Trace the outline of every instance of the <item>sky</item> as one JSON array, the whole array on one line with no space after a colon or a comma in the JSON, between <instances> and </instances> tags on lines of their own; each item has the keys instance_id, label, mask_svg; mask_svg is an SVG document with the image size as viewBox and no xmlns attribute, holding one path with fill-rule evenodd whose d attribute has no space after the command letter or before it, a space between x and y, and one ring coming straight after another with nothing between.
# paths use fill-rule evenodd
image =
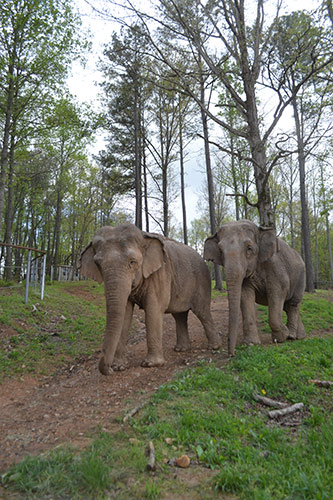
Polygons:
<instances>
[{"instance_id":1,"label":"sky","mask_svg":"<svg viewBox=\"0 0 333 500\"><path fill-rule=\"evenodd\" d=\"M73 63L72 74L68 81L69 89L79 102L86 102L99 109L100 105L98 98L99 90L98 82L101 82L101 75L97 68L97 63L99 58L102 54L104 45L110 41L112 32L117 29L117 25L108 20L102 19L89 5L85 0L74 0L74 4L79 12L83 23L83 27L90 30L92 35L92 51L87 60L85 67L83 67L78 63ZM188 223L200 215L198 206L201 196L200 192L205 182L204 163L203 152L200 151L198 141L190 153L185 168L186 174L186 198ZM312 9L320 4L320 0L285 0L285 12L300 9ZM97 137L95 143L93 144L91 152L96 154L104 147L104 140L102 135ZM173 205L173 214L179 224L182 219L180 201L180 195L178 200ZM133 3L137 5L137 1Z\"/></svg>"}]
</instances>

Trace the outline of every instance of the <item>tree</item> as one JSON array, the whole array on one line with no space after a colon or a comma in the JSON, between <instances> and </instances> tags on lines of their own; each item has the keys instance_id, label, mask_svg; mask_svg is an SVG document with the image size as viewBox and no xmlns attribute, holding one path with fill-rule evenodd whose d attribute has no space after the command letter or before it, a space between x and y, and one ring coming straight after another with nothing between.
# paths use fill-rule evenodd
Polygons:
<instances>
[{"instance_id":1,"label":"tree","mask_svg":"<svg viewBox=\"0 0 333 500\"><path fill-rule=\"evenodd\" d=\"M31 112L35 103L40 101L40 95L48 93L54 94L60 87L64 80L73 57L78 55L78 50L84 45L80 43L77 29L79 25L79 21L72 11L68 0L48 0L42 3L31 0L4 0L1 6L0 21L0 119L2 132L0 166L0 230L3 217L4 197L8 167L10 144L14 145L16 141L11 139L11 135L16 134L18 121L24 115L26 119Z\"/></svg>"},{"instance_id":2,"label":"tree","mask_svg":"<svg viewBox=\"0 0 333 500\"><path fill-rule=\"evenodd\" d=\"M304 256L306 267L306 287L311 293L314 289L314 282L308 203L306 192L306 160L312 150L318 143L318 132L320 138L331 131L331 127L324 125L324 132L319 132L322 121L325 116L325 109L327 105L327 95L331 94L331 85L327 79L329 68L329 64L332 60L333 38L328 30L323 26L316 24L311 16L301 12L295 12L288 16L283 16L275 23L270 46L268 71L271 81L276 80L280 83L280 95L290 100L292 106L295 124L302 212L302 235L304 247ZM317 68L314 72L312 68Z\"/></svg>"},{"instance_id":3,"label":"tree","mask_svg":"<svg viewBox=\"0 0 333 500\"><path fill-rule=\"evenodd\" d=\"M105 78L102 86L106 98L107 108L105 115L104 127L110 133L110 141L105 152L101 154L102 164L112 177L115 169L118 179L121 183L120 192L128 191L134 188L136 201L135 216L135 224L142 229L143 193L142 175L145 155L144 116L147 94L147 87L144 76L147 69L145 65L145 56L147 41L139 25L135 24L126 29L122 29L120 35L113 33L111 42L104 50L105 59L100 66Z\"/></svg>"},{"instance_id":4,"label":"tree","mask_svg":"<svg viewBox=\"0 0 333 500\"><path fill-rule=\"evenodd\" d=\"M47 151L52 171L52 182L55 195L54 214L54 221L52 243L49 255L51 265L58 266L60 261L60 256L61 230L64 212L64 200L68 193L68 187L73 170L78 162L82 161L82 153L86 145L91 139L92 134L91 111L89 112L89 119L69 96L55 103L52 114L48 117L47 123L49 127L46 135L40 139L42 148Z\"/></svg>"}]
</instances>

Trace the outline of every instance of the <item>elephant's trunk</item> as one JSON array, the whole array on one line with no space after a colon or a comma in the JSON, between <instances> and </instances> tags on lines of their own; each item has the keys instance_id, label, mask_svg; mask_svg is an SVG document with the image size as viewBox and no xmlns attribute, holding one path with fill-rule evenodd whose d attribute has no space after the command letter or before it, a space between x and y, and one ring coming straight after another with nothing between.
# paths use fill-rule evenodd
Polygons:
<instances>
[{"instance_id":1,"label":"elephant's trunk","mask_svg":"<svg viewBox=\"0 0 333 500\"><path fill-rule=\"evenodd\" d=\"M242 284L244 277L242 273L233 273L226 271L226 280L228 293L229 313L228 340L228 352L229 356L234 356L238 332L240 311L241 297Z\"/></svg>"},{"instance_id":2,"label":"elephant's trunk","mask_svg":"<svg viewBox=\"0 0 333 500\"><path fill-rule=\"evenodd\" d=\"M111 273L106 276L104 275L104 280L106 304L106 329L103 346L103 355L99 364L99 369L102 374L107 375L112 371L111 366L120 340L124 322L126 308L131 288L128 278L124 276L115 278L115 274Z\"/></svg>"}]
</instances>

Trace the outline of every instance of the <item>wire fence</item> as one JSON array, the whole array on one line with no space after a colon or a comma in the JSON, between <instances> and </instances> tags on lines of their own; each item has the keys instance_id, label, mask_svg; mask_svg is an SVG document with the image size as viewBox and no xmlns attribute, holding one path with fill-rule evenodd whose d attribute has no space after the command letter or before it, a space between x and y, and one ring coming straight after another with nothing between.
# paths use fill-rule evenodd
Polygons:
<instances>
[{"instance_id":1,"label":"wire fence","mask_svg":"<svg viewBox=\"0 0 333 500\"><path fill-rule=\"evenodd\" d=\"M44 300L46 268L46 252L39 249L17 245L12 245L5 243L0 243L1 247L7 247L23 250L22 261L21 266L10 266L11 270L16 270L16 275L18 283L19 283L25 280L25 293L24 300L26 304L28 302L29 290L30 286L36 289L39 282L41 300ZM1 262L0 265L0 277L6 275L7 266ZM19 284L15 286L20 286Z\"/></svg>"}]
</instances>

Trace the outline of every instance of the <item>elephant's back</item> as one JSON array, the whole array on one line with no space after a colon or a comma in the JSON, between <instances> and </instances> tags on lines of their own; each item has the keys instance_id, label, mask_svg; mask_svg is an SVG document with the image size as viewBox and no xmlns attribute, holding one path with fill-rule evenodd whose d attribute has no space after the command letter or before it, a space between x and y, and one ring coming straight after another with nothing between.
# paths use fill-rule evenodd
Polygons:
<instances>
[{"instance_id":1,"label":"elephant's back","mask_svg":"<svg viewBox=\"0 0 333 500\"><path fill-rule=\"evenodd\" d=\"M204 260L195 250L188 246L172 240L167 240L165 247L170 263L172 275L172 297L178 301L183 301L188 303L186 308L191 309L196 308L195 303L198 299L205 302L210 301L211 287L211 280L208 268Z\"/></svg>"},{"instance_id":2,"label":"elephant's back","mask_svg":"<svg viewBox=\"0 0 333 500\"><path fill-rule=\"evenodd\" d=\"M166 250L175 270L178 274L182 275L184 272L189 273L196 275L207 276L209 279L209 271L207 266L205 262L198 252L192 248L182 243L178 242L174 240L167 240L165 244Z\"/></svg>"}]
</instances>

